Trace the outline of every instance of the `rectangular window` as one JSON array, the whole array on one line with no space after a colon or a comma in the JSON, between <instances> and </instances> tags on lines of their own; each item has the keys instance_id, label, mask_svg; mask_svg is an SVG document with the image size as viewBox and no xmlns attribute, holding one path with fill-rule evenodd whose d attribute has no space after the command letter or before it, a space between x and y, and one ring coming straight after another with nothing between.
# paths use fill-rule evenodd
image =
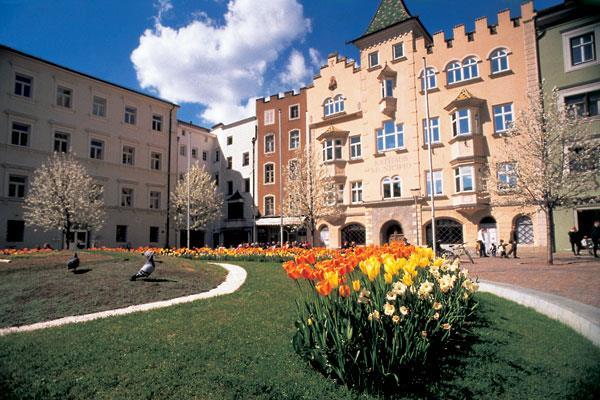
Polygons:
<instances>
[{"instance_id":1,"label":"rectangular window","mask_svg":"<svg viewBox=\"0 0 600 400\"><path fill-rule=\"evenodd\" d=\"M152 130L160 132L161 130L162 132L163 117L160 115L153 115L152 118Z\"/></svg>"},{"instance_id":2,"label":"rectangular window","mask_svg":"<svg viewBox=\"0 0 600 400\"><path fill-rule=\"evenodd\" d=\"M441 142L440 136L439 123L439 117L429 118L429 123L431 128L432 144ZM429 134L426 122L426 119L423 120L424 138L424 143L427 144L429 143Z\"/></svg>"},{"instance_id":3,"label":"rectangular window","mask_svg":"<svg viewBox=\"0 0 600 400\"><path fill-rule=\"evenodd\" d=\"M17 73L15 76L14 94L20 96L30 98L32 97L32 86L33 78L29 76Z\"/></svg>"},{"instance_id":4,"label":"rectangular window","mask_svg":"<svg viewBox=\"0 0 600 400\"><path fill-rule=\"evenodd\" d=\"M383 79L381 83L382 94L382 98L390 97L394 97L393 93L394 83L394 79Z\"/></svg>"},{"instance_id":5,"label":"rectangular window","mask_svg":"<svg viewBox=\"0 0 600 400\"><path fill-rule=\"evenodd\" d=\"M122 159L122 164L126 165L130 165L133 166L135 161L135 148L130 146L123 146Z\"/></svg>"},{"instance_id":6,"label":"rectangular window","mask_svg":"<svg viewBox=\"0 0 600 400\"><path fill-rule=\"evenodd\" d=\"M379 56L377 51L376 51L374 52L373 52L368 55L369 67L370 68L375 67L379 65Z\"/></svg>"},{"instance_id":7,"label":"rectangular window","mask_svg":"<svg viewBox=\"0 0 600 400\"><path fill-rule=\"evenodd\" d=\"M400 198L402 195L401 182L401 178L397 176L391 178L387 177L383 180L383 199Z\"/></svg>"},{"instance_id":8,"label":"rectangular window","mask_svg":"<svg viewBox=\"0 0 600 400\"><path fill-rule=\"evenodd\" d=\"M217 172L215 175L215 184L218 188L219 184L219 175Z\"/></svg>"},{"instance_id":9,"label":"rectangular window","mask_svg":"<svg viewBox=\"0 0 600 400\"><path fill-rule=\"evenodd\" d=\"M161 161L162 157L161 153L153 152L151 152L151 162L150 166L152 170L161 170Z\"/></svg>"},{"instance_id":10,"label":"rectangular window","mask_svg":"<svg viewBox=\"0 0 600 400\"><path fill-rule=\"evenodd\" d=\"M207 161L207 153L208 152L204 151L202 153L202 159L203 161Z\"/></svg>"},{"instance_id":11,"label":"rectangular window","mask_svg":"<svg viewBox=\"0 0 600 400\"><path fill-rule=\"evenodd\" d=\"M360 159L362 156L361 137L362 136L359 135L355 136L351 136L350 139L350 158L353 159Z\"/></svg>"},{"instance_id":12,"label":"rectangular window","mask_svg":"<svg viewBox=\"0 0 600 400\"><path fill-rule=\"evenodd\" d=\"M14 122L12 123L11 140L11 144L21 146L29 146L29 138L31 130L31 126L23 123Z\"/></svg>"},{"instance_id":13,"label":"rectangular window","mask_svg":"<svg viewBox=\"0 0 600 400\"><path fill-rule=\"evenodd\" d=\"M595 47L595 36L594 32L589 32L582 35L570 38L571 64L573 66L579 65L588 62L596 60Z\"/></svg>"},{"instance_id":14,"label":"rectangular window","mask_svg":"<svg viewBox=\"0 0 600 400\"><path fill-rule=\"evenodd\" d=\"M274 119L275 114L274 109L269 109L271 110L265 110L264 113L264 125L271 125L275 123Z\"/></svg>"},{"instance_id":15,"label":"rectangular window","mask_svg":"<svg viewBox=\"0 0 600 400\"><path fill-rule=\"evenodd\" d=\"M61 86L57 86L57 98L56 102L58 106L64 107L67 108L71 108L72 106L72 96L73 94L72 89L66 88Z\"/></svg>"},{"instance_id":16,"label":"rectangular window","mask_svg":"<svg viewBox=\"0 0 600 400\"><path fill-rule=\"evenodd\" d=\"M103 159L104 149L104 142L99 140L93 139L90 142L90 158L95 159L101 160Z\"/></svg>"},{"instance_id":17,"label":"rectangular window","mask_svg":"<svg viewBox=\"0 0 600 400\"><path fill-rule=\"evenodd\" d=\"M232 169L232 157L227 157L227 169Z\"/></svg>"},{"instance_id":18,"label":"rectangular window","mask_svg":"<svg viewBox=\"0 0 600 400\"><path fill-rule=\"evenodd\" d=\"M133 205L133 189L129 188L122 188L121 191L121 206L124 207L132 207Z\"/></svg>"},{"instance_id":19,"label":"rectangular window","mask_svg":"<svg viewBox=\"0 0 600 400\"><path fill-rule=\"evenodd\" d=\"M394 44L392 48L393 55L393 59L396 60L400 58L404 57L404 48L403 43L396 43L398 44Z\"/></svg>"},{"instance_id":20,"label":"rectangular window","mask_svg":"<svg viewBox=\"0 0 600 400\"><path fill-rule=\"evenodd\" d=\"M343 184L338 184L337 187L337 195L336 197L337 203L342 204L344 203L344 193L345 185Z\"/></svg>"},{"instance_id":21,"label":"rectangular window","mask_svg":"<svg viewBox=\"0 0 600 400\"><path fill-rule=\"evenodd\" d=\"M69 134L61 132L55 132L54 137L54 151L56 152L60 152L64 153L68 152L69 144Z\"/></svg>"},{"instance_id":22,"label":"rectangular window","mask_svg":"<svg viewBox=\"0 0 600 400\"><path fill-rule=\"evenodd\" d=\"M265 136L265 141L264 152L267 153L273 153L275 150L275 140L274 135L270 134Z\"/></svg>"},{"instance_id":23,"label":"rectangular window","mask_svg":"<svg viewBox=\"0 0 600 400\"><path fill-rule=\"evenodd\" d=\"M228 146L233 144L233 138L232 136L228 136L226 140L227 140L227 144Z\"/></svg>"},{"instance_id":24,"label":"rectangular window","mask_svg":"<svg viewBox=\"0 0 600 400\"><path fill-rule=\"evenodd\" d=\"M251 183L250 178L245 178L244 181L244 192L249 193L251 188Z\"/></svg>"},{"instance_id":25,"label":"rectangular window","mask_svg":"<svg viewBox=\"0 0 600 400\"><path fill-rule=\"evenodd\" d=\"M185 145L180 145L180 150L179 152L180 156L185 157L187 154L187 146Z\"/></svg>"},{"instance_id":26,"label":"rectangular window","mask_svg":"<svg viewBox=\"0 0 600 400\"><path fill-rule=\"evenodd\" d=\"M507 190L516 188L517 184L516 167L516 162L507 162L505 163L499 163L497 167L498 190Z\"/></svg>"},{"instance_id":27,"label":"rectangular window","mask_svg":"<svg viewBox=\"0 0 600 400\"><path fill-rule=\"evenodd\" d=\"M220 160L220 152L221 151L217 150L215 152L215 162L219 162Z\"/></svg>"},{"instance_id":28,"label":"rectangular window","mask_svg":"<svg viewBox=\"0 0 600 400\"><path fill-rule=\"evenodd\" d=\"M322 143L323 149L323 161L329 161L338 160L342 159L343 154L342 153L342 139L328 139Z\"/></svg>"},{"instance_id":29,"label":"rectangular window","mask_svg":"<svg viewBox=\"0 0 600 400\"><path fill-rule=\"evenodd\" d=\"M473 175L473 166L463 166L461 167L455 168L455 187L457 193L461 192L472 191L474 190Z\"/></svg>"},{"instance_id":30,"label":"rectangular window","mask_svg":"<svg viewBox=\"0 0 600 400\"><path fill-rule=\"evenodd\" d=\"M243 159L242 166L248 166L250 161L250 156L249 152L244 152L243 155Z\"/></svg>"},{"instance_id":31,"label":"rectangular window","mask_svg":"<svg viewBox=\"0 0 600 400\"><path fill-rule=\"evenodd\" d=\"M362 203L362 198L363 200L362 193L362 181L358 181L356 182L352 182L351 185L351 200L353 204Z\"/></svg>"},{"instance_id":32,"label":"rectangular window","mask_svg":"<svg viewBox=\"0 0 600 400\"><path fill-rule=\"evenodd\" d=\"M506 132L510 127L512 123L513 119L513 115L512 104L504 104L504 105L493 106L494 122L494 127L496 133Z\"/></svg>"},{"instance_id":33,"label":"rectangular window","mask_svg":"<svg viewBox=\"0 0 600 400\"><path fill-rule=\"evenodd\" d=\"M117 225L116 228L116 242L123 243L127 242L127 226L125 225Z\"/></svg>"},{"instance_id":34,"label":"rectangular window","mask_svg":"<svg viewBox=\"0 0 600 400\"><path fill-rule=\"evenodd\" d=\"M232 195L234 190L233 181L227 181L227 193L228 195Z\"/></svg>"},{"instance_id":35,"label":"rectangular window","mask_svg":"<svg viewBox=\"0 0 600 400\"><path fill-rule=\"evenodd\" d=\"M198 157L198 148L193 147L191 150L191 155L193 159L197 159Z\"/></svg>"},{"instance_id":36,"label":"rectangular window","mask_svg":"<svg viewBox=\"0 0 600 400\"><path fill-rule=\"evenodd\" d=\"M126 124L135 125L136 121L137 109L133 107L127 106L125 108L124 117L124 121Z\"/></svg>"},{"instance_id":37,"label":"rectangular window","mask_svg":"<svg viewBox=\"0 0 600 400\"><path fill-rule=\"evenodd\" d=\"M8 197L13 198L21 199L25 197L27 177L23 176L13 175L9 175Z\"/></svg>"},{"instance_id":38,"label":"rectangular window","mask_svg":"<svg viewBox=\"0 0 600 400\"><path fill-rule=\"evenodd\" d=\"M299 118L300 108L299 110L299 105L293 105L289 107L289 119L292 120L297 119Z\"/></svg>"},{"instance_id":39,"label":"rectangular window","mask_svg":"<svg viewBox=\"0 0 600 400\"><path fill-rule=\"evenodd\" d=\"M443 180L442 171L440 170L438 171L433 171L434 189L434 195L443 195ZM426 192L429 197L431 194L431 183L429 171L426 171Z\"/></svg>"},{"instance_id":40,"label":"rectangular window","mask_svg":"<svg viewBox=\"0 0 600 400\"><path fill-rule=\"evenodd\" d=\"M567 108L571 109L579 115L585 117L590 117L599 115L600 97L600 90L589 92L565 97L564 101Z\"/></svg>"},{"instance_id":41,"label":"rectangular window","mask_svg":"<svg viewBox=\"0 0 600 400\"><path fill-rule=\"evenodd\" d=\"M161 192L157 191L150 191L149 196L149 208L152 209L160 209L161 205Z\"/></svg>"},{"instance_id":42,"label":"rectangular window","mask_svg":"<svg viewBox=\"0 0 600 400\"><path fill-rule=\"evenodd\" d=\"M404 148L403 124L396 124L392 121L385 121L383 129L377 129L377 148L378 152L383 152L385 151Z\"/></svg>"},{"instance_id":43,"label":"rectangular window","mask_svg":"<svg viewBox=\"0 0 600 400\"><path fill-rule=\"evenodd\" d=\"M265 216L273 216L275 213L275 198L272 196L268 196L264 198L264 208Z\"/></svg>"},{"instance_id":44,"label":"rectangular window","mask_svg":"<svg viewBox=\"0 0 600 400\"><path fill-rule=\"evenodd\" d=\"M24 221L16 220L7 220L6 242L23 242L24 238L24 225L25 227Z\"/></svg>"},{"instance_id":45,"label":"rectangular window","mask_svg":"<svg viewBox=\"0 0 600 400\"><path fill-rule=\"evenodd\" d=\"M471 131L470 110L468 109L460 109L456 111L452 114L451 122L452 120L453 137L460 135L468 135L472 133Z\"/></svg>"},{"instance_id":46,"label":"rectangular window","mask_svg":"<svg viewBox=\"0 0 600 400\"><path fill-rule=\"evenodd\" d=\"M152 225L149 229L149 242L152 243L158 243L159 241L159 227L153 226Z\"/></svg>"},{"instance_id":47,"label":"rectangular window","mask_svg":"<svg viewBox=\"0 0 600 400\"><path fill-rule=\"evenodd\" d=\"M92 114L99 117L106 117L106 113L107 101L106 99L98 96L93 96L93 99Z\"/></svg>"},{"instance_id":48,"label":"rectangular window","mask_svg":"<svg viewBox=\"0 0 600 400\"><path fill-rule=\"evenodd\" d=\"M289 134L289 149L293 150L294 149L298 149L300 146L300 131L298 130L291 130Z\"/></svg>"},{"instance_id":49,"label":"rectangular window","mask_svg":"<svg viewBox=\"0 0 600 400\"><path fill-rule=\"evenodd\" d=\"M264 183L266 184L270 184L274 183L275 179L274 164L270 163L264 165Z\"/></svg>"}]
</instances>

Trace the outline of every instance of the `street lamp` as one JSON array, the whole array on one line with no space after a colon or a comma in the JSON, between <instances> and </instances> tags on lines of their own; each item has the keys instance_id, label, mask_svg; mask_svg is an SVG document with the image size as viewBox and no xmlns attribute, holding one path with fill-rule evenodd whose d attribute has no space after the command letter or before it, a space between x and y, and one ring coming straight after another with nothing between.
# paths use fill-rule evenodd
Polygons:
<instances>
[{"instance_id":1,"label":"street lamp","mask_svg":"<svg viewBox=\"0 0 600 400\"><path fill-rule=\"evenodd\" d=\"M413 193L412 194L414 199L415 211L415 224L417 228L416 241L416 245L419 246L420 242L419 238L420 236L420 230L421 228L419 223L418 208L418 201L421 197L421 188L419 187L417 188L413 188L409 190Z\"/></svg>"}]
</instances>

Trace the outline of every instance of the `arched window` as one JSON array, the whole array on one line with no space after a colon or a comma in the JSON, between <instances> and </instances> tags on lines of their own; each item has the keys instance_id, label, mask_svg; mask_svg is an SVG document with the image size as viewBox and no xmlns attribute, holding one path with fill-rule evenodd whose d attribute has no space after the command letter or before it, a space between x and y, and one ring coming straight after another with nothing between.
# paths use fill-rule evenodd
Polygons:
<instances>
[{"instance_id":1,"label":"arched window","mask_svg":"<svg viewBox=\"0 0 600 400\"><path fill-rule=\"evenodd\" d=\"M451 62L447 67L446 69L447 73L447 80L448 84L452 84L458 82L462 80L462 72L461 65L460 63L455 61L456 62Z\"/></svg>"},{"instance_id":2,"label":"arched window","mask_svg":"<svg viewBox=\"0 0 600 400\"><path fill-rule=\"evenodd\" d=\"M358 224L350 224L342 229L341 234L342 232L342 245L346 244L350 245L354 244L355 245L364 245L366 242L366 235L365 226Z\"/></svg>"},{"instance_id":3,"label":"arched window","mask_svg":"<svg viewBox=\"0 0 600 400\"><path fill-rule=\"evenodd\" d=\"M425 84L427 84L427 89L429 90L433 89L437 87L437 81L436 76L435 69L431 67L429 67L424 71L422 72L420 77L421 81L421 90L424 91L425 89Z\"/></svg>"},{"instance_id":4,"label":"arched window","mask_svg":"<svg viewBox=\"0 0 600 400\"><path fill-rule=\"evenodd\" d=\"M326 247L330 246L329 245L329 229L327 226L323 226L319 231L319 237L322 244Z\"/></svg>"},{"instance_id":5,"label":"arched window","mask_svg":"<svg viewBox=\"0 0 600 400\"><path fill-rule=\"evenodd\" d=\"M533 225L530 216L519 216L516 220L517 240L519 244L534 244L534 234Z\"/></svg>"},{"instance_id":6,"label":"arched window","mask_svg":"<svg viewBox=\"0 0 600 400\"><path fill-rule=\"evenodd\" d=\"M341 94L334 97L334 112L336 113L340 113L344 111L344 98Z\"/></svg>"},{"instance_id":7,"label":"arched window","mask_svg":"<svg viewBox=\"0 0 600 400\"><path fill-rule=\"evenodd\" d=\"M462 70L463 80L466 80L473 79L479 76L478 71L478 65L477 61L475 57L468 57L463 61L462 66Z\"/></svg>"},{"instance_id":8,"label":"arched window","mask_svg":"<svg viewBox=\"0 0 600 400\"><path fill-rule=\"evenodd\" d=\"M324 103L324 115L327 116L334 114L334 102L332 98L327 98Z\"/></svg>"},{"instance_id":9,"label":"arched window","mask_svg":"<svg viewBox=\"0 0 600 400\"><path fill-rule=\"evenodd\" d=\"M440 218L436 220L436 241L445 244L458 244L464 242L463 237L463 232L462 225L458 222L454 220L444 218ZM426 226L426 239L429 244L432 244L432 240L431 221Z\"/></svg>"},{"instance_id":10,"label":"arched window","mask_svg":"<svg viewBox=\"0 0 600 400\"><path fill-rule=\"evenodd\" d=\"M397 198L401 198L401 179L399 176L395 176L391 178L385 177L382 182L383 190L383 199Z\"/></svg>"},{"instance_id":11,"label":"arched window","mask_svg":"<svg viewBox=\"0 0 600 400\"><path fill-rule=\"evenodd\" d=\"M509 70L508 53L506 49L501 48L492 52L490 56L491 68L492 74L503 72Z\"/></svg>"}]
</instances>

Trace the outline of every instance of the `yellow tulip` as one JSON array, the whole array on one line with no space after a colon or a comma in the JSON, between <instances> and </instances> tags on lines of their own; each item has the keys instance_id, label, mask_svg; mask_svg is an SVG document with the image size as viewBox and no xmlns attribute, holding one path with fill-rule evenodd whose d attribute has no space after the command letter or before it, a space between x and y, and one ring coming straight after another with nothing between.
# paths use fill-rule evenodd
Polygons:
<instances>
[{"instance_id":1,"label":"yellow tulip","mask_svg":"<svg viewBox=\"0 0 600 400\"><path fill-rule=\"evenodd\" d=\"M360 262L359 266L362 272L367 276L370 281L374 281L376 279L380 272L381 265L378 258L374 256L372 256L365 260Z\"/></svg>"},{"instance_id":2,"label":"yellow tulip","mask_svg":"<svg viewBox=\"0 0 600 400\"><path fill-rule=\"evenodd\" d=\"M413 284L413 280L411 275L407 273L405 273L402 279L402 283L406 286L408 287L412 285Z\"/></svg>"},{"instance_id":3,"label":"yellow tulip","mask_svg":"<svg viewBox=\"0 0 600 400\"><path fill-rule=\"evenodd\" d=\"M352 286L354 291L357 292L359 291L361 287L361 283L360 280L353 280L352 282Z\"/></svg>"},{"instance_id":4,"label":"yellow tulip","mask_svg":"<svg viewBox=\"0 0 600 400\"><path fill-rule=\"evenodd\" d=\"M323 279L328 282L331 286L333 288L337 288L339 285L339 275L337 271L328 271L323 274Z\"/></svg>"},{"instance_id":5,"label":"yellow tulip","mask_svg":"<svg viewBox=\"0 0 600 400\"><path fill-rule=\"evenodd\" d=\"M387 272L385 272L384 276L386 284L391 284L393 280L393 275L391 273Z\"/></svg>"}]
</instances>

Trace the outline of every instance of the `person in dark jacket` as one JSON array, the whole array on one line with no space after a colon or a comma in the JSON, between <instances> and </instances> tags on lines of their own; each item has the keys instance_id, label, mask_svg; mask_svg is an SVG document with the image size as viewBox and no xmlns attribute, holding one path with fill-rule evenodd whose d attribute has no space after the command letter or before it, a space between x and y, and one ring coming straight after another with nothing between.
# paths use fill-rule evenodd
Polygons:
<instances>
[{"instance_id":1,"label":"person in dark jacket","mask_svg":"<svg viewBox=\"0 0 600 400\"><path fill-rule=\"evenodd\" d=\"M575 226L570 229L568 233L572 251L574 255L580 255L581 245L581 236L579 232Z\"/></svg>"},{"instance_id":2,"label":"person in dark jacket","mask_svg":"<svg viewBox=\"0 0 600 400\"><path fill-rule=\"evenodd\" d=\"M511 248L507 254L507 259L512 254L515 259L518 258L517 253L518 237L518 233L515 225L513 225L510 232L509 239L509 243L511 244Z\"/></svg>"},{"instance_id":3,"label":"person in dark jacket","mask_svg":"<svg viewBox=\"0 0 600 400\"><path fill-rule=\"evenodd\" d=\"M600 247L600 221L595 221L593 226L591 230L591 237L593 244L594 257L598 258L598 250Z\"/></svg>"}]
</instances>

